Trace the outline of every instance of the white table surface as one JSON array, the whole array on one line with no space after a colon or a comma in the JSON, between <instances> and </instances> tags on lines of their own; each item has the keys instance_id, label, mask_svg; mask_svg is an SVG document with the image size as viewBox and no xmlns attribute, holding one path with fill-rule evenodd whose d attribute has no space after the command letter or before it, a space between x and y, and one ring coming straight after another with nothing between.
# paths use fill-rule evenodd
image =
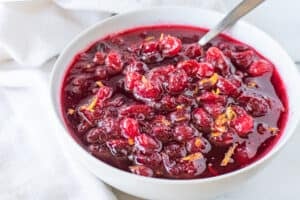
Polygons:
<instances>
[{"instance_id":1,"label":"white table surface","mask_svg":"<svg viewBox=\"0 0 300 200\"><path fill-rule=\"evenodd\" d=\"M284 200L296 200L300 198L300 130L300 125L298 125L296 132L292 138L282 151L273 160L270 165L265 168L254 178L248 182L245 186L240 188L238 192L230 193L220 197L215 200ZM114 191L119 200L142 200L137 198L116 190ZM11 62L4 65L0 65L0 69L6 69L12 66L14 66L17 64ZM45 74L47 78L50 70L48 66L47 68L37 69L38 70L42 70ZM4 118L0 117L0 127L1 125L1 118L3 122ZM47 65L51 67L53 61L52 62L47 64ZM300 64L298 64L299 70L300 68ZM101 197L98 198L101 200Z\"/></svg>"}]
</instances>

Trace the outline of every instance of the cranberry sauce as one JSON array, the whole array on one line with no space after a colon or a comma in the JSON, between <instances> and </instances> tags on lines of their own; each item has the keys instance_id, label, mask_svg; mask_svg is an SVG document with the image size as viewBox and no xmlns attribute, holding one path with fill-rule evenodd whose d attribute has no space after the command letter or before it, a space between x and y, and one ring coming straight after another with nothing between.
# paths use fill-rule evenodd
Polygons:
<instances>
[{"instance_id":1,"label":"cranberry sauce","mask_svg":"<svg viewBox=\"0 0 300 200\"><path fill-rule=\"evenodd\" d=\"M75 137L86 150L99 159L116 167L139 175L175 179L185 179L211 177L237 170L253 162L267 152L279 138L285 125L288 110L285 90L282 82L272 63L263 57L250 47L223 35L220 36L204 47L198 46L197 41L206 31L198 28L179 26L159 26L155 27L145 27L127 31L109 36L96 42L86 50L76 56L65 76L62 91L62 111L67 125Z\"/></svg>"}]
</instances>

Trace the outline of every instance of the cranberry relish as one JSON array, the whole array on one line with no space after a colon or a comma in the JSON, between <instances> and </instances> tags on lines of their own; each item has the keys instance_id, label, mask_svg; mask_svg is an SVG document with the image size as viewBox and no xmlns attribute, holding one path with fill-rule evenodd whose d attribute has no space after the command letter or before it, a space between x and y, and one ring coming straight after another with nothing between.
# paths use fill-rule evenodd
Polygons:
<instances>
[{"instance_id":1,"label":"cranberry relish","mask_svg":"<svg viewBox=\"0 0 300 200\"><path fill-rule=\"evenodd\" d=\"M182 179L211 177L237 170L251 163L267 152L278 139L286 121L287 107L286 95L280 78L273 65L251 48L224 35L220 36L204 47L200 47L196 42L206 31L198 28L178 26L160 26L158 27L144 27L109 36L96 42L84 52L77 54L65 77L62 92L62 108L67 125L87 150L102 161L119 168L139 175L165 178Z\"/></svg>"}]
</instances>

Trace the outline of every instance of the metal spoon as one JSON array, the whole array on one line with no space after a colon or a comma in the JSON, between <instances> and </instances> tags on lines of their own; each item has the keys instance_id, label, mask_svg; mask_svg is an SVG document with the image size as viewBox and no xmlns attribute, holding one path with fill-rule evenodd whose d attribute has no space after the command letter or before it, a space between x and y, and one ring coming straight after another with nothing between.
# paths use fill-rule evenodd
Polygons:
<instances>
[{"instance_id":1,"label":"metal spoon","mask_svg":"<svg viewBox=\"0 0 300 200\"><path fill-rule=\"evenodd\" d=\"M255 8L260 4L266 0L244 0L239 4L223 18L224 19L220 22L213 28L202 37L198 42L201 45L199 46L203 46L206 44L215 37L227 28L232 25L238 20L245 15Z\"/></svg>"}]
</instances>

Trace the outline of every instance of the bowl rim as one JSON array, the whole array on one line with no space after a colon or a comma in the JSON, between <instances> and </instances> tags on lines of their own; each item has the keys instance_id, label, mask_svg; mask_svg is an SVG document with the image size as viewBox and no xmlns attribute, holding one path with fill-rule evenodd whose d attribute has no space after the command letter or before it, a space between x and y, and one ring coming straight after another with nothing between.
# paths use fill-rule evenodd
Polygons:
<instances>
[{"instance_id":1,"label":"bowl rim","mask_svg":"<svg viewBox=\"0 0 300 200\"><path fill-rule=\"evenodd\" d=\"M296 127L300 120L299 118L291 128L291 133L284 137L286 130L283 130L282 136L276 143L267 153L257 160L244 167L234 171L216 176L212 177L193 179L172 179L148 177L137 175L120 169L110 165L98 159L88 152L73 138L65 124L64 119L60 116L61 108L58 108L59 112L57 110L55 103L55 95L60 95L60 88L56 91L54 84L53 84L56 77L56 73L66 53L78 40L84 39L87 34L100 26L104 23L108 23L112 20L122 20L123 17L132 14L138 15L147 12L171 9L188 10L196 10L205 13L209 13L220 19L226 15L210 9L195 8L183 6L162 6L160 7L152 7L128 11L108 18L100 21L82 31L68 43L59 56L55 63L50 76L50 90L51 106L59 125L64 131L63 135L69 140L74 147L88 159L100 168L100 165L108 167L112 172L121 173L121 175L127 176L134 179L142 181L163 184L174 184L178 185L193 184L212 182L232 177L246 172L259 166L263 163L270 159L284 146L294 133ZM256 32L269 38L270 41L279 47L289 60L293 63L293 67L296 68L294 62L282 47L273 38L263 31L251 24L241 19L234 27L241 26L239 25L247 26ZM290 120L290 112L288 115L286 125ZM226 30L224 34L234 38L234 36L230 36ZM288 104L289 106L290 99L287 94ZM297 75L300 79L300 74L297 69ZM69 69L66 65L63 69ZM131 29L135 27L127 27ZM88 42L85 46L89 46ZM182 25L179 22L178 25Z\"/></svg>"}]
</instances>

